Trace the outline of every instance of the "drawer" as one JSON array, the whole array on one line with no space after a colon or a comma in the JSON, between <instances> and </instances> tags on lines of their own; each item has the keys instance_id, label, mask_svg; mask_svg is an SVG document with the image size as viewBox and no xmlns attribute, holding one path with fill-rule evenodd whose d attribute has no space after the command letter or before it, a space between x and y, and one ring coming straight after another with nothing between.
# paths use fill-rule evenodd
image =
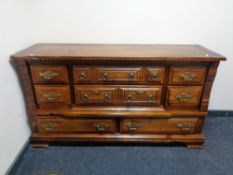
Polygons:
<instances>
[{"instance_id":1,"label":"drawer","mask_svg":"<svg viewBox=\"0 0 233 175\"><path fill-rule=\"evenodd\" d=\"M178 86L180 87L174 86L169 86L168 89L167 101L168 105L181 106L196 106L199 104L202 91L202 87L200 86Z\"/></svg>"},{"instance_id":2,"label":"drawer","mask_svg":"<svg viewBox=\"0 0 233 175\"><path fill-rule=\"evenodd\" d=\"M160 86L145 86L129 86L127 87L120 87L120 94L122 95L121 99L123 99L123 103L125 104L132 105L160 105L161 97L161 93L162 87Z\"/></svg>"},{"instance_id":3,"label":"drawer","mask_svg":"<svg viewBox=\"0 0 233 175\"><path fill-rule=\"evenodd\" d=\"M66 66L62 66L56 65L55 66L51 65L32 65L30 66L33 82L36 83L46 83L44 84L51 83L68 83L68 76Z\"/></svg>"},{"instance_id":4,"label":"drawer","mask_svg":"<svg viewBox=\"0 0 233 175\"><path fill-rule=\"evenodd\" d=\"M78 83L87 82L94 81L95 79L95 74L92 72L94 72L93 68L88 67L74 66L73 67L73 71L74 83Z\"/></svg>"},{"instance_id":5,"label":"drawer","mask_svg":"<svg viewBox=\"0 0 233 175\"><path fill-rule=\"evenodd\" d=\"M148 68L148 70L147 81L155 83L162 84L163 82L164 75L165 69L166 68L160 67L152 67Z\"/></svg>"},{"instance_id":6,"label":"drawer","mask_svg":"<svg viewBox=\"0 0 233 175\"><path fill-rule=\"evenodd\" d=\"M206 67L172 67L170 73L169 84L203 84L205 80L206 71Z\"/></svg>"},{"instance_id":7,"label":"drawer","mask_svg":"<svg viewBox=\"0 0 233 175\"><path fill-rule=\"evenodd\" d=\"M198 118L179 118L159 119L144 119L139 118L135 119L122 119L121 124L120 131L123 133L162 133L160 134L165 133L167 134L172 133L183 134L187 133L189 134L194 133L197 129L198 125Z\"/></svg>"},{"instance_id":8,"label":"drawer","mask_svg":"<svg viewBox=\"0 0 233 175\"><path fill-rule=\"evenodd\" d=\"M40 117L36 118L37 126L40 134L41 133L99 133L97 132L104 133L111 133L115 132L116 128L114 119L66 119L53 116L54 117Z\"/></svg>"},{"instance_id":9,"label":"drawer","mask_svg":"<svg viewBox=\"0 0 233 175\"><path fill-rule=\"evenodd\" d=\"M106 82L138 82L142 79L141 74L141 68L106 68L98 67L100 68L96 68L96 71L97 81Z\"/></svg>"},{"instance_id":10,"label":"drawer","mask_svg":"<svg viewBox=\"0 0 233 175\"><path fill-rule=\"evenodd\" d=\"M70 104L70 90L69 86L57 85L46 86L44 85L35 85L35 90L37 101L38 104L47 103L55 103Z\"/></svg>"},{"instance_id":11,"label":"drawer","mask_svg":"<svg viewBox=\"0 0 233 175\"><path fill-rule=\"evenodd\" d=\"M117 87L105 85L106 86L96 85L87 86L85 85L76 85L75 88L76 103L79 105L90 105L88 104L99 105L99 104L106 105L115 104L117 103L118 95L118 91Z\"/></svg>"}]
</instances>

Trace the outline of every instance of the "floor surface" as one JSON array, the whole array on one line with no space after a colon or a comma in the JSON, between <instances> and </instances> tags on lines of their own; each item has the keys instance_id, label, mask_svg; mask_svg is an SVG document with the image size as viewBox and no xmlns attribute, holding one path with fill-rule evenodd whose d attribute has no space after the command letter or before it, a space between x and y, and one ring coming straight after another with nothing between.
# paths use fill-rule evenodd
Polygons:
<instances>
[{"instance_id":1,"label":"floor surface","mask_svg":"<svg viewBox=\"0 0 233 175\"><path fill-rule=\"evenodd\" d=\"M23 161L16 174L17 175L46 175L54 173L58 175L187 175L233 175L233 117L207 117L206 123L204 131L206 138L206 142L203 149L198 150L192 149L187 149L186 147L178 146L168 147L170 146L154 146L150 145L144 146L111 146L107 145L103 146L51 146L47 149L35 148L30 147L24 156Z\"/></svg>"}]
</instances>

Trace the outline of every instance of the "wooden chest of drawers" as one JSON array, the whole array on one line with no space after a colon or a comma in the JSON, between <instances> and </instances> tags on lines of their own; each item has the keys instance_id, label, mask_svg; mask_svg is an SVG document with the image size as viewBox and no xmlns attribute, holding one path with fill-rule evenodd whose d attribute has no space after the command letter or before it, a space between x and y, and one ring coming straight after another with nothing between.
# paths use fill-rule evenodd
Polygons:
<instances>
[{"instance_id":1,"label":"wooden chest of drawers","mask_svg":"<svg viewBox=\"0 0 233 175\"><path fill-rule=\"evenodd\" d=\"M31 139L34 144L41 144L45 145L55 141L124 142L145 142L164 143L177 142L184 143L190 148L200 148L204 142L202 130L209 102L210 93L219 63L224 57L199 45L121 45L67 44L37 44L13 55L12 60L15 64L24 91L32 133Z\"/></svg>"}]
</instances>

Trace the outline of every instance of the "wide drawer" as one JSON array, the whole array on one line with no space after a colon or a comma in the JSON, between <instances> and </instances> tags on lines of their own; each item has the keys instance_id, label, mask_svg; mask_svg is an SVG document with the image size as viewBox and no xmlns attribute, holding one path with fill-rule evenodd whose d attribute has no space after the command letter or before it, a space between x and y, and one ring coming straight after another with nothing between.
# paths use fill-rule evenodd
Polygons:
<instances>
[{"instance_id":1,"label":"wide drawer","mask_svg":"<svg viewBox=\"0 0 233 175\"><path fill-rule=\"evenodd\" d=\"M96 71L97 81L102 82L139 82L142 78L141 68L135 68L117 67L107 68L103 67L99 67L95 69L97 70Z\"/></svg>"},{"instance_id":2,"label":"wide drawer","mask_svg":"<svg viewBox=\"0 0 233 175\"><path fill-rule=\"evenodd\" d=\"M123 119L121 120L121 124L120 131L123 133L164 133L168 134L172 133L183 134L189 134L194 133L199 129L198 126L198 118L179 118L159 119L144 119L141 118L137 119Z\"/></svg>"},{"instance_id":3,"label":"wide drawer","mask_svg":"<svg viewBox=\"0 0 233 175\"><path fill-rule=\"evenodd\" d=\"M44 85L35 85L35 90L37 102L39 104L47 103L54 104L60 103L61 104L70 104L71 100L70 99L70 90L69 86L57 85L46 86Z\"/></svg>"},{"instance_id":4,"label":"wide drawer","mask_svg":"<svg viewBox=\"0 0 233 175\"><path fill-rule=\"evenodd\" d=\"M69 119L59 118L54 116L52 117L40 117L36 118L37 126L40 133L96 133L100 132L107 133L111 133L115 132L116 128L114 119Z\"/></svg>"},{"instance_id":5,"label":"wide drawer","mask_svg":"<svg viewBox=\"0 0 233 175\"><path fill-rule=\"evenodd\" d=\"M169 86L168 89L167 100L167 104L172 106L196 106L199 104L202 91L202 87L200 86Z\"/></svg>"},{"instance_id":6,"label":"wide drawer","mask_svg":"<svg viewBox=\"0 0 233 175\"><path fill-rule=\"evenodd\" d=\"M121 85L120 90L120 95L123 96L119 98L122 99L123 103L129 105L160 105L161 100L161 96L162 86L128 86L122 87Z\"/></svg>"},{"instance_id":7,"label":"wide drawer","mask_svg":"<svg viewBox=\"0 0 233 175\"><path fill-rule=\"evenodd\" d=\"M66 66L52 65L32 65L30 66L33 82L36 83L41 83L45 84L50 83L68 83L68 76Z\"/></svg>"},{"instance_id":8,"label":"wide drawer","mask_svg":"<svg viewBox=\"0 0 233 175\"><path fill-rule=\"evenodd\" d=\"M107 105L116 104L118 99L118 91L117 87L112 86L108 85L106 86L94 85L90 86L82 85L76 85L75 88L76 103L79 105L88 105L92 104L94 105L98 105L102 104L103 105Z\"/></svg>"},{"instance_id":9,"label":"wide drawer","mask_svg":"<svg viewBox=\"0 0 233 175\"><path fill-rule=\"evenodd\" d=\"M202 67L201 66L197 67L172 67L170 71L169 85L170 84L203 84L205 79L206 69L206 67Z\"/></svg>"}]
</instances>

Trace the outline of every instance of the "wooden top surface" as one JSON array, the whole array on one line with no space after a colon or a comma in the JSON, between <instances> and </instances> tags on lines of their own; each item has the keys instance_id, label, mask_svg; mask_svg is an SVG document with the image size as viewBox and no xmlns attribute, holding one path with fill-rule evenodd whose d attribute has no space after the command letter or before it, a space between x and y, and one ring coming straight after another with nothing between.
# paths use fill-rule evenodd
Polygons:
<instances>
[{"instance_id":1,"label":"wooden top surface","mask_svg":"<svg viewBox=\"0 0 233 175\"><path fill-rule=\"evenodd\" d=\"M12 56L13 59L23 59L27 57L38 57L41 59L64 59L64 57L71 59L75 59L86 60L90 59L103 60L110 60L114 58L125 60L136 60L140 59L145 60L167 60L174 61L172 60L181 61L216 61L225 60L225 57L221 55L199 45L146 45L124 44L36 44L28 48L13 55Z\"/></svg>"}]
</instances>

